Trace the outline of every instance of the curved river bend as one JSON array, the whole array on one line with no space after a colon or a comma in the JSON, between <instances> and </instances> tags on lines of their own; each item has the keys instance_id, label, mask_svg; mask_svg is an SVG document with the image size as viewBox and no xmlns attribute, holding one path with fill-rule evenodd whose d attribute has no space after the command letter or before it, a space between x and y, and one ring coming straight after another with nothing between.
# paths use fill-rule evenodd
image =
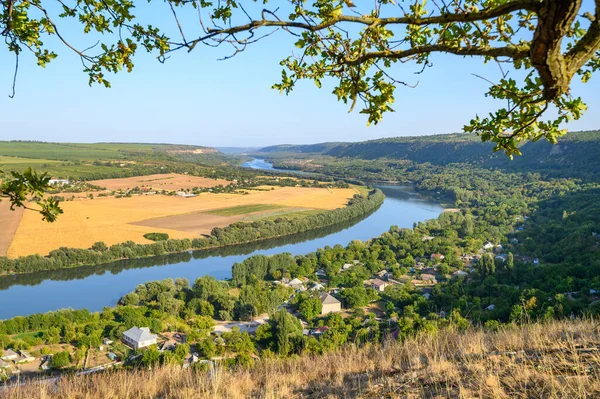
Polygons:
<instances>
[{"instance_id":1,"label":"curved river bend","mask_svg":"<svg viewBox=\"0 0 600 399\"><path fill-rule=\"evenodd\" d=\"M137 285L148 281L182 277L193 281L200 276L211 275L218 279L230 277L232 264L255 254L271 254L289 252L294 255L310 253L320 248L337 244L347 245L353 239L366 240L379 235L388 230L391 225L402 227L412 227L413 223L437 217L443 210L438 204L425 200L408 187L389 185L375 185L387 195L384 202L377 210L356 220L334 226L261 242L206 251L197 251L136 260L121 261L108 264L4 277L0 278L0 320L20 315L26 315L65 308L85 308L95 312L106 306L113 306L120 297L134 289ZM269 164L261 160L254 160L243 166L278 171Z\"/></svg>"}]
</instances>

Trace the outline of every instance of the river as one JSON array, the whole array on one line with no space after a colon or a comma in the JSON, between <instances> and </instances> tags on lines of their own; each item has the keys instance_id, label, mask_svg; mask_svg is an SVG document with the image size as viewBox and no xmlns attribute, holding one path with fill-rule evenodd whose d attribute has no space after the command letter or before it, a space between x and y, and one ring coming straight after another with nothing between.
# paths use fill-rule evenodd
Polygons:
<instances>
[{"instance_id":1,"label":"river","mask_svg":"<svg viewBox=\"0 0 600 399\"><path fill-rule=\"evenodd\" d=\"M196 251L135 260L120 261L102 265L0 277L0 319L67 308L85 308L95 312L106 306L114 306L119 298L140 284L149 281L179 277L186 278L192 282L197 278L206 275L211 275L218 279L231 277L231 265L255 254L271 254L289 252L294 255L310 253L320 248L337 244L345 245L354 239L365 240L377 236L388 230L391 225L402 227L412 227L413 223L437 217L444 209L439 205L424 199L409 187L377 184L386 196L384 203L376 210L360 218L339 225L256 243L204 251ZM263 160L254 160L243 166L276 171L271 165Z\"/></svg>"}]
</instances>

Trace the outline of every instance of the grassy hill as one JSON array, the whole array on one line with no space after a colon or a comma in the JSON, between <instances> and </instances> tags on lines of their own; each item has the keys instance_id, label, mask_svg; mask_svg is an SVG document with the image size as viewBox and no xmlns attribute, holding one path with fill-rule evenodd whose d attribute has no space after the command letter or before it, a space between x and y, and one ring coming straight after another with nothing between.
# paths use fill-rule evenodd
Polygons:
<instances>
[{"instance_id":1,"label":"grassy hill","mask_svg":"<svg viewBox=\"0 0 600 399\"><path fill-rule=\"evenodd\" d=\"M47 172L53 177L61 177L73 179L91 179L101 177L116 177L145 174L160 172L160 165L181 166L185 164L211 166L233 166L239 164L238 159L224 154L213 148L190 145L139 143L61 143L30 141L0 141L0 170L5 172L12 171L21 171L30 166L40 172ZM148 173L144 172L146 168Z\"/></svg>"},{"instance_id":2,"label":"grassy hill","mask_svg":"<svg viewBox=\"0 0 600 399\"><path fill-rule=\"evenodd\" d=\"M326 143L311 145L284 145L262 148L258 155L273 158L294 156L301 157L328 156L338 158L383 159L405 160L420 163L427 162L436 165L446 165L452 163L469 163L491 168L499 168L514 171L524 171L560 174L568 167L571 177L575 171L579 176L593 178L600 176L600 131L591 131L587 132L571 132L559 140L556 146L542 140L534 143L527 143L520 148L524 155L511 161L502 153L493 153L493 144L481 142L477 136L470 134L450 134L426 136L389 138L353 143Z\"/></svg>"},{"instance_id":3,"label":"grassy hill","mask_svg":"<svg viewBox=\"0 0 600 399\"><path fill-rule=\"evenodd\" d=\"M179 366L162 366L149 370L116 370L79 377L67 376L54 383L41 384L33 382L0 391L0 397L15 399L46 398L130 399L147 398L339 398L595 398L600 397L600 336L596 324L591 319L505 327L495 332L474 328L463 332L451 330L409 338L401 342L391 341L382 346L351 347L319 356L303 355L293 359L269 359L257 361L252 368L225 369L217 365L216 370L210 373L201 370L183 369Z\"/></svg>"}]
</instances>

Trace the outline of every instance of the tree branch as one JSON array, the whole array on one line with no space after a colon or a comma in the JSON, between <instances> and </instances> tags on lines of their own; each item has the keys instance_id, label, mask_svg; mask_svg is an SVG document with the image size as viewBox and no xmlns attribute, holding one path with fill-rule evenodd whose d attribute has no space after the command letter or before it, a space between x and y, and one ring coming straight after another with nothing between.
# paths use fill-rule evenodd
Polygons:
<instances>
[{"instance_id":1,"label":"tree branch","mask_svg":"<svg viewBox=\"0 0 600 399\"><path fill-rule=\"evenodd\" d=\"M314 32L323 30L331 27L337 24L346 22L367 25L417 25L440 24L458 22L472 22L486 20L496 18L517 11L523 10L537 13L540 8L540 2L535 0L520 0L506 3L497 7L476 12L464 13L451 13L427 17L417 17L411 16L380 18L368 16L361 16L343 15L329 19L318 24L312 24L304 22L260 19L262 20L254 20L246 24L224 29L208 29L206 35L194 40L190 42L190 50L194 48L197 43L214 38L220 35L230 35L263 27L295 28ZM267 10L263 10L263 16L265 11L271 13Z\"/></svg>"},{"instance_id":2,"label":"tree branch","mask_svg":"<svg viewBox=\"0 0 600 399\"><path fill-rule=\"evenodd\" d=\"M565 58L570 75L572 76L590 60L598 49L600 49L600 0L595 0L595 18L591 22L590 26L584 36L577 42L573 48L566 53Z\"/></svg>"},{"instance_id":3,"label":"tree branch","mask_svg":"<svg viewBox=\"0 0 600 399\"><path fill-rule=\"evenodd\" d=\"M415 47L405 50L389 50L370 52L361 55L355 58L345 58L342 62L348 65L358 65L372 59L380 59L384 58L393 59L400 59L421 54L427 54L433 52L441 52L465 56L486 56L495 58L498 57L509 57L515 59L521 59L525 57L529 54L529 45L524 44L517 46L495 47L456 47L440 44L434 44Z\"/></svg>"}]
</instances>

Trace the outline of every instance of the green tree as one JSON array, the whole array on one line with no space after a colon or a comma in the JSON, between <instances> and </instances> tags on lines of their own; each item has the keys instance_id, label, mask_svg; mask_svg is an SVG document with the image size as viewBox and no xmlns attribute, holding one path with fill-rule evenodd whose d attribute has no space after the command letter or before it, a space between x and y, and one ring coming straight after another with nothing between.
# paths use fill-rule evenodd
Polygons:
<instances>
[{"instance_id":1,"label":"green tree","mask_svg":"<svg viewBox=\"0 0 600 399\"><path fill-rule=\"evenodd\" d=\"M57 369L61 369L70 365L71 361L69 352L65 351L64 351L54 354L53 356L50 364L52 368Z\"/></svg>"},{"instance_id":2,"label":"green tree","mask_svg":"<svg viewBox=\"0 0 600 399\"><path fill-rule=\"evenodd\" d=\"M302 327L299 320L285 310L278 310L269 321L272 328L273 342L275 351L284 356L290 355L294 349L294 339L302 335Z\"/></svg>"},{"instance_id":3,"label":"green tree","mask_svg":"<svg viewBox=\"0 0 600 399\"><path fill-rule=\"evenodd\" d=\"M40 174L30 168L21 173L12 171L8 177L3 181L0 180L0 200L7 199L11 205L11 210L20 207L36 211L42 215L42 220L49 222L54 222L58 216L63 212L59 205L58 201L53 197L44 198L45 193L50 187L50 177L47 172ZM0 30L7 22L7 14L6 9L0 15ZM33 208L27 203L31 198L35 201L39 208ZM6 7L7 3L3 2L0 5L0 10ZM1 179L3 171L0 171L0 179Z\"/></svg>"},{"instance_id":4,"label":"green tree","mask_svg":"<svg viewBox=\"0 0 600 399\"><path fill-rule=\"evenodd\" d=\"M159 363L160 357L160 353L157 348L153 347L149 347L144 353L142 357L141 362L144 366L151 367Z\"/></svg>"},{"instance_id":5,"label":"green tree","mask_svg":"<svg viewBox=\"0 0 600 399\"><path fill-rule=\"evenodd\" d=\"M314 296L312 296L303 300L300 304L298 308L303 317L307 320L311 320L317 317L321 314L322 308L322 304L319 298Z\"/></svg>"}]
</instances>

